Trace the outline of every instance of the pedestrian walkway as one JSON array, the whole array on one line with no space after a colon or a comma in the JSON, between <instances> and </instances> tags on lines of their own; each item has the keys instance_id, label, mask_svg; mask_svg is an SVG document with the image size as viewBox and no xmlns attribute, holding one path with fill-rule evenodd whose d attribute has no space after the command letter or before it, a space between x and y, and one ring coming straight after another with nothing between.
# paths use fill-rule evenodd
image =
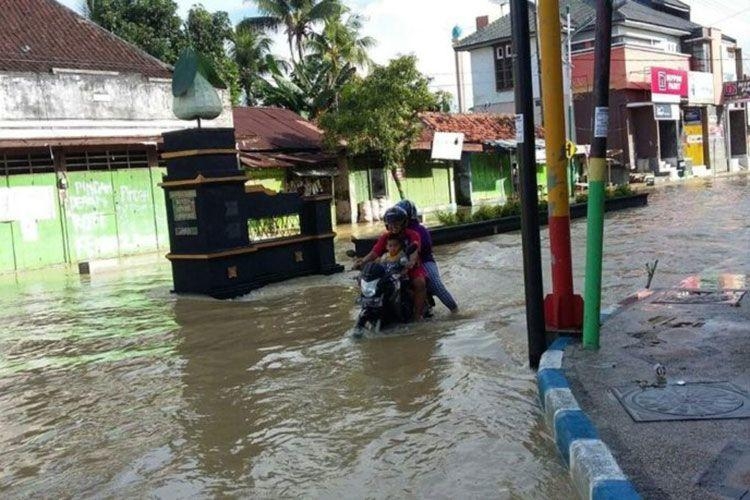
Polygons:
<instances>
[{"instance_id":1,"label":"pedestrian walkway","mask_svg":"<svg viewBox=\"0 0 750 500\"><path fill-rule=\"evenodd\" d=\"M579 409L593 427L584 431L593 435L580 435L580 442L598 438L605 444L604 453L610 452L616 462L613 478L620 470L643 498L723 498L750 499L750 297L746 290L750 282L746 274L719 276L718 285L708 290L696 277L683 281L681 288L649 291L639 294L616 310L602 325L600 350L584 350L579 342L567 343L557 371L549 360L560 356L549 350L540 369L540 390L550 401L550 375L557 372L570 388L574 400L551 402L546 412L561 433L559 419ZM596 483L595 477L577 478L571 464L571 471L584 496ZM572 458L574 435L562 450L569 450Z\"/></svg>"}]
</instances>

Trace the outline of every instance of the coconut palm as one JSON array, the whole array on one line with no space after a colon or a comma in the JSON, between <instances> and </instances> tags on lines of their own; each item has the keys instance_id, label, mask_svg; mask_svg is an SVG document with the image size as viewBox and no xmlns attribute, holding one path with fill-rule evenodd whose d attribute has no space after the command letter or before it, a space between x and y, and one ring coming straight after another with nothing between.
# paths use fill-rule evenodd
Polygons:
<instances>
[{"instance_id":1,"label":"coconut palm","mask_svg":"<svg viewBox=\"0 0 750 500\"><path fill-rule=\"evenodd\" d=\"M366 51L375 45L375 40L370 36L360 37L360 32L362 28L362 17L356 14L350 14L347 7L343 7L338 16L327 18L320 34L314 34L310 41L309 46L312 54L329 63L332 69L330 82L336 79L340 70L349 65L364 69L369 68L372 62Z\"/></svg>"},{"instance_id":2,"label":"coconut palm","mask_svg":"<svg viewBox=\"0 0 750 500\"><path fill-rule=\"evenodd\" d=\"M263 15L244 19L247 23L262 29L270 28L274 29L283 28L287 37L292 62L298 62L303 59L305 42L311 35L313 25L324 21L327 17L338 15L342 8L339 0L251 0Z\"/></svg>"},{"instance_id":3,"label":"coconut palm","mask_svg":"<svg viewBox=\"0 0 750 500\"><path fill-rule=\"evenodd\" d=\"M246 104L252 106L260 104L264 101L263 96L263 87L261 83L268 75L281 73L288 70L286 62L271 53L272 41L265 33L244 20L237 25L235 32L235 41L231 51L240 73L240 82L245 95Z\"/></svg>"}]
</instances>

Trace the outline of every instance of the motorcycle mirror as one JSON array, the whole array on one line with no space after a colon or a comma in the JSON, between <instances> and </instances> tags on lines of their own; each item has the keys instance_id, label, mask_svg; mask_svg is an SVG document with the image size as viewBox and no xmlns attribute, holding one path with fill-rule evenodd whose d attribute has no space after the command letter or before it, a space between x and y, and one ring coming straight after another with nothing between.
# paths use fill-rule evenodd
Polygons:
<instances>
[{"instance_id":1,"label":"motorcycle mirror","mask_svg":"<svg viewBox=\"0 0 750 500\"><path fill-rule=\"evenodd\" d=\"M356 250L350 249L346 251L346 256L350 258L355 258L356 256L356 252L354 251Z\"/></svg>"}]
</instances>

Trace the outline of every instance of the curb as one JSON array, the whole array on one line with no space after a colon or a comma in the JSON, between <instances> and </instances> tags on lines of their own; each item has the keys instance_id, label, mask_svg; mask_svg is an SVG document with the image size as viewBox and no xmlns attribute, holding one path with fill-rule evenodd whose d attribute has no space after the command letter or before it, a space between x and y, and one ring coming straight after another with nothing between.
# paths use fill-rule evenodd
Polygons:
<instances>
[{"instance_id":1,"label":"curb","mask_svg":"<svg viewBox=\"0 0 750 500\"><path fill-rule=\"evenodd\" d=\"M578 341L571 337L559 337L542 356L537 374L538 389L546 423L553 433L554 440L570 472L571 477L582 498L589 500L635 500L641 498L629 480L620 469L609 449L599 438L598 433L590 419L581 409L572 393L562 370L562 360L565 347Z\"/></svg>"},{"instance_id":2,"label":"curb","mask_svg":"<svg viewBox=\"0 0 750 500\"><path fill-rule=\"evenodd\" d=\"M581 409L572 393L568 382L562 369L562 363L565 347L580 341L572 337L558 337L542 356L537 374L538 390L546 424L553 434L553 438L570 472L571 477L580 495L586 500L632 500L641 499L634 486L620 468L606 444L600 439L597 430L590 419ZM601 311L601 322L605 321L628 305L648 297L653 293L649 290L642 290L627 297L618 303Z\"/></svg>"}]
</instances>

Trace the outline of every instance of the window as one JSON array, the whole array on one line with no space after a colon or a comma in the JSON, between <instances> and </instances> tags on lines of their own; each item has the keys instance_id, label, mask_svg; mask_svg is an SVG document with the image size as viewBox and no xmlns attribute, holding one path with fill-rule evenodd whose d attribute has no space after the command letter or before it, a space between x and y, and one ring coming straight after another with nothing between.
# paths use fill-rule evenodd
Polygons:
<instances>
[{"instance_id":1,"label":"window","mask_svg":"<svg viewBox=\"0 0 750 500\"><path fill-rule=\"evenodd\" d=\"M496 90L501 91L507 90L513 88L513 56L512 45L508 43L494 47L495 57L495 68Z\"/></svg>"}]
</instances>

